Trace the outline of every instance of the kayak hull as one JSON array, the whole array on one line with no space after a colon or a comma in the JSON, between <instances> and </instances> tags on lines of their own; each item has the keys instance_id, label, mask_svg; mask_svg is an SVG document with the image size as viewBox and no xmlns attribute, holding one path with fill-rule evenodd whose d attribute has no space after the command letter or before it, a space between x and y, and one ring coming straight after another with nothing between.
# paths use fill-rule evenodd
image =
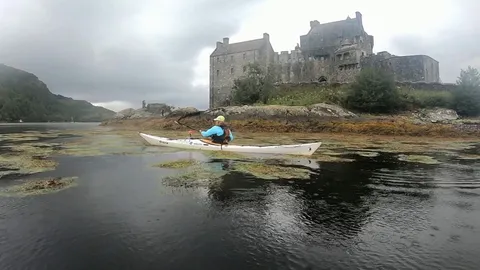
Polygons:
<instances>
[{"instance_id":1,"label":"kayak hull","mask_svg":"<svg viewBox=\"0 0 480 270\"><path fill-rule=\"evenodd\" d=\"M189 138L183 139L173 139L155 136L143 133L138 133L148 144L156 146L162 146L186 149L214 151L224 151L235 152L252 153L275 154L303 155L308 156L312 155L321 145L321 142L309 143L303 144L281 145L259 146L229 145L222 145L210 144L198 139Z\"/></svg>"}]
</instances>

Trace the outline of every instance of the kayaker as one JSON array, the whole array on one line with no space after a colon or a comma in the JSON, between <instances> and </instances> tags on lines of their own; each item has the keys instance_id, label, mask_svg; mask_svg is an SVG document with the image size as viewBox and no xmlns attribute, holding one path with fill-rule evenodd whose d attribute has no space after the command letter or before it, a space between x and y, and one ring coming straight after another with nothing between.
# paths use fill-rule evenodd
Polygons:
<instances>
[{"instance_id":1,"label":"kayaker","mask_svg":"<svg viewBox=\"0 0 480 270\"><path fill-rule=\"evenodd\" d=\"M230 130L225 123L225 117L220 115L213 119L215 125L206 131L199 130L199 131L203 137L210 137L212 141L212 142L222 144L227 144L232 141L233 141L234 137L232 132Z\"/></svg>"}]
</instances>

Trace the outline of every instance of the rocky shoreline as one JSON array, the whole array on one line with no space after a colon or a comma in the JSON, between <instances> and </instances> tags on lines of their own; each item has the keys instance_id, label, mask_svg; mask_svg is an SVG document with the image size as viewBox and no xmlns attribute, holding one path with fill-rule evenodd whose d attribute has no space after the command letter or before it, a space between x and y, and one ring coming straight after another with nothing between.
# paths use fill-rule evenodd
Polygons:
<instances>
[{"instance_id":1,"label":"rocky shoreline","mask_svg":"<svg viewBox=\"0 0 480 270\"><path fill-rule=\"evenodd\" d=\"M224 115L233 130L243 132L285 132L306 133L310 132L321 133L325 132L340 133L350 133L380 135L430 136L443 137L470 137L480 135L480 119L461 119L454 110L439 108L422 110L394 115L375 115L357 114L336 105L321 103L308 106L282 106L278 105L260 106L236 106L222 107L204 111L200 111L192 107L178 108L164 115L152 114L143 109L136 110L130 109L119 112L114 119L103 122L102 126L143 130L181 130L187 128L175 122L182 117L181 123L190 126L203 129L211 126L213 118L218 115Z\"/></svg>"}]
</instances>

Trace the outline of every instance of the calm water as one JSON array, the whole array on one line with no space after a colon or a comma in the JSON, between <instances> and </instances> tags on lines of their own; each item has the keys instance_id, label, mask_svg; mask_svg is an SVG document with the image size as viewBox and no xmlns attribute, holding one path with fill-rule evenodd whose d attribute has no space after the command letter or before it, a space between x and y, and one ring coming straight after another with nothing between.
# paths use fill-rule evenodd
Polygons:
<instances>
[{"instance_id":1,"label":"calm water","mask_svg":"<svg viewBox=\"0 0 480 270\"><path fill-rule=\"evenodd\" d=\"M356 157L357 162L339 163L320 163L319 175L312 175L311 180L287 181L273 181L259 180L238 173L225 175L220 189L196 188L175 188L162 185L161 176L172 174L172 170L151 167L152 163L179 157L195 156L200 153L180 152L176 153L85 157L62 157L57 170L42 175L75 175L79 177L79 186L53 194L20 198L0 197L0 269L273 269L480 269L480 167L478 161L449 161L445 157L442 165L425 165L401 162L386 154L374 158ZM37 129L93 128L92 124L37 125L22 125L21 129ZM0 133L18 131L19 125L1 125Z\"/></svg>"}]
</instances>

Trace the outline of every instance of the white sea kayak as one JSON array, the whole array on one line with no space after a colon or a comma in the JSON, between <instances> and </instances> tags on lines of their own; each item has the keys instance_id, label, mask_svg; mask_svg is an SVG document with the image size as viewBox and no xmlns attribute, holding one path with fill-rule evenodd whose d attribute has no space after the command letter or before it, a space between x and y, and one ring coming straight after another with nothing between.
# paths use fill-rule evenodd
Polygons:
<instances>
[{"instance_id":1,"label":"white sea kayak","mask_svg":"<svg viewBox=\"0 0 480 270\"><path fill-rule=\"evenodd\" d=\"M208 143L200 139L189 138L183 139L173 139L155 136L143 133L138 133L148 144L156 146L164 146L177 148L201 150L218 151L227 151L234 152L253 153L276 154L303 155L310 156L321 146L321 142L309 143L304 144L282 145L258 146L252 146L236 145L232 144L228 145L223 145Z\"/></svg>"}]
</instances>

